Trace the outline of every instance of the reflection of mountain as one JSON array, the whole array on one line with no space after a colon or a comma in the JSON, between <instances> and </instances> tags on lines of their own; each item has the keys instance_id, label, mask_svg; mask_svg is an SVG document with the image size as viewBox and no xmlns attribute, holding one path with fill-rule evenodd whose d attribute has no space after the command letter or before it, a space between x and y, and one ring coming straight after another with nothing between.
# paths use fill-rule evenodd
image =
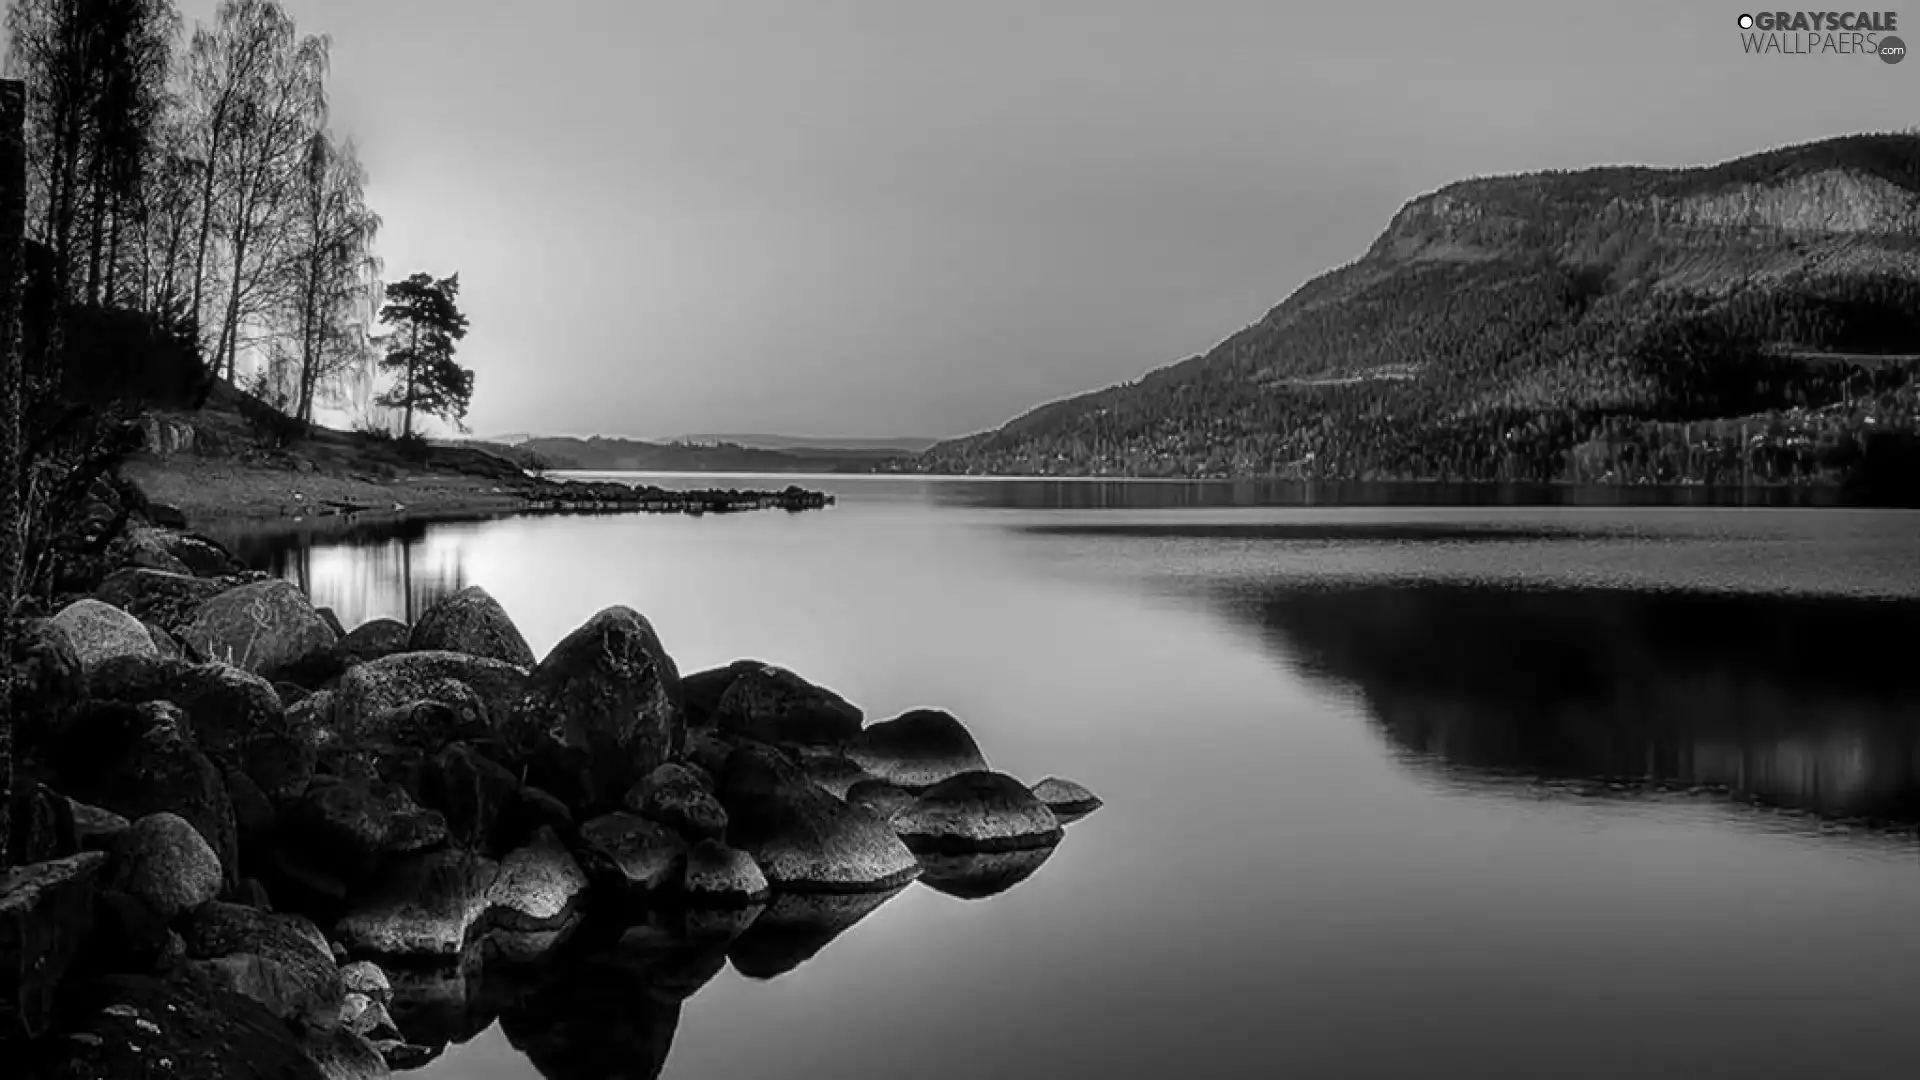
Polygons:
<instances>
[{"instance_id":1,"label":"reflection of mountain","mask_svg":"<svg viewBox=\"0 0 1920 1080\"><path fill-rule=\"evenodd\" d=\"M1307 671L1357 686L1389 738L1420 760L1472 772L1560 780L1613 780L1721 787L1758 801L1828 815L1920 822L1920 602L1605 591L1513 591L1467 586L1380 585L1319 591L1277 591L1231 599Z\"/></svg>"}]
</instances>

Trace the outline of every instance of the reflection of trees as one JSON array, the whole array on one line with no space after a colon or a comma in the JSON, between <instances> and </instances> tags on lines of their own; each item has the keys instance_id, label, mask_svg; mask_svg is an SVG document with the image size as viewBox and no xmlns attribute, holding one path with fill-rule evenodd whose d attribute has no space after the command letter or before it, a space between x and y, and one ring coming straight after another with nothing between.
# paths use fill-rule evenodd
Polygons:
<instances>
[{"instance_id":1,"label":"reflection of trees","mask_svg":"<svg viewBox=\"0 0 1920 1080\"><path fill-rule=\"evenodd\" d=\"M1920 821L1920 670L1912 648L1920 639L1920 603L1886 601L1610 591L1517 591L1467 586L1377 586L1311 591L1276 591L1232 600L1309 672L1356 685L1389 739L1422 761L1483 774L1721 786L1749 798L1826 815Z\"/></svg>"},{"instance_id":2,"label":"reflection of trees","mask_svg":"<svg viewBox=\"0 0 1920 1080\"><path fill-rule=\"evenodd\" d=\"M430 531L428 523L412 520L384 520L242 536L229 545L250 566L298 584L320 606L331 607L348 628L377 617L393 617L411 623L424 609L468 584L458 539L464 527L446 524Z\"/></svg>"},{"instance_id":3,"label":"reflection of trees","mask_svg":"<svg viewBox=\"0 0 1920 1080\"><path fill-rule=\"evenodd\" d=\"M1384 482L1310 482L1282 480L1233 480L1197 481L1169 480L1024 479L929 482L924 489L935 504L1004 509L1054 510L1222 508L1272 506L1624 506L1817 505L1836 501L1834 492L1782 487L1737 489L1694 487L1455 484Z\"/></svg>"}]
</instances>

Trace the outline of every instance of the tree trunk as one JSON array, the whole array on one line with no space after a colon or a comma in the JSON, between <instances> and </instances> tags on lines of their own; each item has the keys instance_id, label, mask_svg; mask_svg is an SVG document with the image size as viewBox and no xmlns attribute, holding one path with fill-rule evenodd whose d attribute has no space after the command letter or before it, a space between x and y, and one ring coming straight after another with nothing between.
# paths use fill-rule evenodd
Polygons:
<instances>
[{"instance_id":1,"label":"tree trunk","mask_svg":"<svg viewBox=\"0 0 1920 1080\"><path fill-rule=\"evenodd\" d=\"M406 372L406 388L403 436L411 437L411 423L414 410L415 374L418 363L418 343L419 329L417 321L412 328L410 350Z\"/></svg>"},{"instance_id":2,"label":"tree trunk","mask_svg":"<svg viewBox=\"0 0 1920 1080\"><path fill-rule=\"evenodd\" d=\"M107 207L107 188L98 176L93 179L88 218L88 259L86 289L87 304L95 306L101 302L106 211Z\"/></svg>"},{"instance_id":3,"label":"tree trunk","mask_svg":"<svg viewBox=\"0 0 1920 1080\"><path fill-rule=\"evenodd\" d=\"M118 273L122 235L122 215L120 201L117 196L108 210L108 236L105 269L103 280L103 299L107 306L114 306L118 299Z\"/></svg>"},{"instance_id":4,"label":"tree trunk","mask_svg":"<svg viewBox=\"0 0 1920 1080\"><path fill-rule=\"evenodd\" d=\"M21 317L26 193L25 112L25 84L17 80L0 81L0 662L8 662L12 650L13 612L21 553L19 532L23 470L20 443L23 373ZM0 872L9 866L10 809L12 790L12 734L11 695L0 686Z\"/></svg>"},{"instance_id":5,"label":"tree trunk","mask_svg":"<svg viewBox=\"0 0 1920 1080\"><path fill-rule=\"evenodd\" d=\"M236 230L234 241L234 256L228 306L222 322L221 338L215 352L216 360L224 363L225 378L231 383L235 380L235 359L237 351L237 328L243 279L243 269L249 240L248 231L243 227Z\"/></svg>"}]
</instances>

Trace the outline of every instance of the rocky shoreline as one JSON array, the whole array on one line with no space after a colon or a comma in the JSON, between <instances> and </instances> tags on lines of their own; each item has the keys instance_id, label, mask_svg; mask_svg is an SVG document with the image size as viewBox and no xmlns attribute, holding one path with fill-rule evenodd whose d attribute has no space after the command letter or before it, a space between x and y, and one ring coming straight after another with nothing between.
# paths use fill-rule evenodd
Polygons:
<instances>
[{"instance_id":1,"label":"rocky shoreline","mask_svg":"<svg viewBox=\"0 0 1920 1080\"><path fill-rule=\"evenodd\" d=\"M960 719L928 708L874 723L845 698L786 669L751 659L683 676L648 619L630 606L607 606L538 659L503 608L478 586L447 597L409 624L380 619L348 630L291 584L243 569L220 544L146 517L113 541L88 588L22 628L11 661L19 775L11 802L15 867L0 885L0 1055L20 1077L376 1077L418 1066L496 1022L547 1077L659 1071L683 1001L728 964L753 979L788 972L913 880L960 897L993 895L1032 874L1061 840L1064 823L1099 806L1086 789L1051 777L1031 787L993 770ZM651 488L589 492L626 510L673 502ZM729 492L713 503L734 510L763 504Z\"/></svg>"}]
</instances>

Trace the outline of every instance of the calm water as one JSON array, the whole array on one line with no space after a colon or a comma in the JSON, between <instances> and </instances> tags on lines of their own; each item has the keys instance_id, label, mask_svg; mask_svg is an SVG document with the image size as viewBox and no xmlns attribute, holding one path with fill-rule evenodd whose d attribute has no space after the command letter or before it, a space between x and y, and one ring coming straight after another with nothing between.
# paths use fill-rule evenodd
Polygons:
<instances>
[{"instance_id":1,"label":"calm water","mask_svg":"<svg viewBox=\"0 0 1920 1080\"><path fill-rule=\"evenodd\" d=\"M605 1061L684 1078L1027 1077L1891 1077L1920 1064L1920 513L1698 508L1247 508L1229 487L820 479L842 502L818 514L523 518L326 538L306 548L257 539L251 554L303 582L348 623L408 612L459 583L482 583L507 606L538 653L605 604L645 611L685 671L749 655L790 666L885 718L916 705L946 706L968 722L995 767L1033 781L1053 772L1083 781L1107 800L1030 878L990 900L962 900L916 883L777 978L747 977L730 964L677 1009L630 985L576 994L612 1021L567 1026L598 1053L537 1054L553 1079L606 1075ZM541 1076L516 1046L551 1016L509 1004L503 1025L481 1008L470 1036L418 1075L439 1080Z\"/></svg>"}]
</instances>

